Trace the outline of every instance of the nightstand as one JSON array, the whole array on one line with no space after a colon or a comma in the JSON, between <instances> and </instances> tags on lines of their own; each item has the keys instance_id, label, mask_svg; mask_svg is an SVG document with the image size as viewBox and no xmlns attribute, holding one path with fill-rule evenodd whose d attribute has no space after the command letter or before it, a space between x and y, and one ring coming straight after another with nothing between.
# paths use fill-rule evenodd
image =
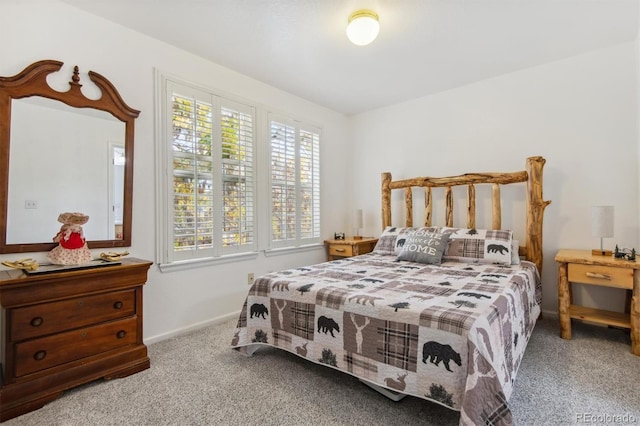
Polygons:
<instances>
[{"instance_id":1,"label":"nightstand","mask_svg":"<svg viewBox=\"0 0 640 426\"><path fill-rule=\"evenodd\" d=\"M352 237L348 237L343 240L337 240L333 239L323 241L327 245L328 253L328 259L333 260L341 258L350 257L368 253L373 250L378 240L377 238L364 237L361 239L355 239Z\"/></svg>"},{"instance_id":2,"label":"nightstand","mask_svg":"<svg viewBox=\"0 0 640 426\"><path fill-rule=\"evenodd\" d=\"M640 261L619 260L609 256L593 256L589 250L574 250L562 249L556 255L555 260L559 263L558 286L558 311L562 338L571 340L571 318L579 319L591 322L631 329L631 353L640 356ZM572 282L588 285L604 286L624 289L632 291L630 313L621 313L573 305L571 287Z\"/></svg>"}]
</instances>

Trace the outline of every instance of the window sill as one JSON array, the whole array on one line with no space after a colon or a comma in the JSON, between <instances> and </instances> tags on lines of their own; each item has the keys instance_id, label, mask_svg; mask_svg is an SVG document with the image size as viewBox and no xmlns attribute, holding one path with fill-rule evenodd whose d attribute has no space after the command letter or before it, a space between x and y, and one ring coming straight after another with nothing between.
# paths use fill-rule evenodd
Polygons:
<instances>
[{"instance_id":1,"label":"window sill","mask_svg":"<svg viewBox=\"0 0 640 426\"><path fill-rule=\"evenodd\" d=\"M294 247L289 247L270 249L264 251L265 257L284 255L301 252L311 251L320 249L324 250L325 246L321 243L313 243L311 244Z\"/></svg>"}]
</instances>

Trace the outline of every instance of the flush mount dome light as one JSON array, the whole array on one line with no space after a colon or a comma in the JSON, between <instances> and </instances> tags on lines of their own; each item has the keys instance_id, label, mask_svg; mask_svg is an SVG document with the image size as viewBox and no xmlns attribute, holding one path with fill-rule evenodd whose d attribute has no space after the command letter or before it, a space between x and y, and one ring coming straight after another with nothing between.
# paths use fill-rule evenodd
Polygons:
<instances>
[{"instance_id":1,"label":"flush mount dome light","mask_svg":"<svg viewBox=\"0 0 640 426\"><path fill-rule=\"evenodd\" d=\"M349 39L353 44L360 46L368 45L375 40L379 32L379 26L378 15L373 11L366 9L362 9L354 12L350 15L346 32Z\"/></svg>"}]
</instances>

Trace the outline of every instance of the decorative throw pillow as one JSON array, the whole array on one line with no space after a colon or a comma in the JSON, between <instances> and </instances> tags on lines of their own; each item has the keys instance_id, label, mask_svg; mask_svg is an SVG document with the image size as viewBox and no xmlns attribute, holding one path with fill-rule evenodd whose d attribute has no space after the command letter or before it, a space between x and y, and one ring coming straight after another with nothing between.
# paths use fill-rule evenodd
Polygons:
<instances>
[{"instance_id":1,"label":"decorative throw pillow","mask_svg":"<svg viewBox=\"0 0 640 426\"><path fill-rule=\"evenodd\" d=\"M437 227L421 227L417 228L413 227L389 227L391 226L385 228L374 248L373 253L387 255L398 255L402 248L405 242L407 237L411 235L412 233L426 231L433 232L437 231Z\"/></svg>"},{"instance_id":2,"label":"decorative throw pillow","mask_svg":"<svg viewBox=\"0 0 640 426\"><path fill-rule=\"evenodd\" d=\"M453 228L443 227L440 232L450 234L450 241L442 260L451 261L475 262L486 263L494 263L504 265L512 265L512 232L508 230L496 230Z\"/></svg>"},{"instance_id":3,"label":"decorative throw pillow","mask_svg":"<svg viewBox=\"0 0 640 426\"><path fill-rule=\"evenodd\" d=\"M437 265L441 264L443 254L447 246L449 239L449 234L426 231L416 232L412 235L407 237L396 260L402 260L420 263Z\"/></svg>"}]
</instances>

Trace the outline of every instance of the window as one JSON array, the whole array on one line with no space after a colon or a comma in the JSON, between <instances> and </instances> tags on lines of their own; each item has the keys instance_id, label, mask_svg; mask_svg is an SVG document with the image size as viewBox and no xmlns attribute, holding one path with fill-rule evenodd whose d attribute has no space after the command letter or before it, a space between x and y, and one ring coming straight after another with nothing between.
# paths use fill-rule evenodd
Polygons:
<instances>
[{"instance_id":1,"label":"window","mask_svg":"<svg viewBox=\"0 0 640 426\"><path fill-rule=\"evenodd\" d=\"M271 248L292 247L320 242L320 211L319 150L320 130L280 117L269 115L270 141L270 158L271 172L270 176L271 198L271 231L270 244Z\"/></svg>"},{"instance_id":2,"label":"window","mask_svg":"<svg viewBox=\"0 0 640 426\"><path fill-rule=\"evenodd\" d=\"M255 136L255 108L161 76L160 88L161 94L162 135L160 139L163 170L163 190L160 195L163 211L160 234L163 240L161 257L161 263L170 263L188 260L210 259L232 254L252 252L257 251L255 225L255 168L254 164Z\"/></svg>"}]
</instances>

